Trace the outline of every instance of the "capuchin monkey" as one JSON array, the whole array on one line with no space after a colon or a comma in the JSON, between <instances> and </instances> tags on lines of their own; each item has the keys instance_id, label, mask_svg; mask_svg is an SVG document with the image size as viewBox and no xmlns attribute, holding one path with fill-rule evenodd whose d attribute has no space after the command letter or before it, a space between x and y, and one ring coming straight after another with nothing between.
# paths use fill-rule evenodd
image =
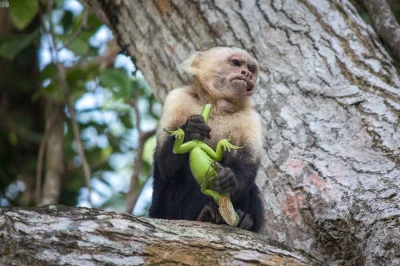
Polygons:
<instances>
[{"instance_id":1,"label":"capuchin monkey","mask_svg":"<svg viewBox=\"0 0 400 266\"><path fill-rule=\"evenodd\" d=\"M183 63L183 69L194 77L193 86L176 89L168 94L163 109L163 113L157 131L157 146L154 156L154 178L152 203L148 216L155 218L193 220L216 223L225 223L218 211L218 205L210 198L201 193L200 187L190 171L188 154L173 154L173 147L175 139L164 130L175 130L181 127L185 133L185 142L195 139L202 140L215 150L218 141L224 138L231 138L231 144L244 148L224 152L223 158L220 164L220 172L213 180L211 188L220 193L230 192L232 203L240 218L239 228L259 232L264 223L263 206L255 180L260 163L260 158L262 146L262 130L259 115L251 106L251 96L254 91L259 69L258 64L255 59L242 49L231 46L218 46L201 52L197 52ZM203 106L208 103L212 103L212 111L207 125L201 115Z\"/></svg>"}]
</instances>

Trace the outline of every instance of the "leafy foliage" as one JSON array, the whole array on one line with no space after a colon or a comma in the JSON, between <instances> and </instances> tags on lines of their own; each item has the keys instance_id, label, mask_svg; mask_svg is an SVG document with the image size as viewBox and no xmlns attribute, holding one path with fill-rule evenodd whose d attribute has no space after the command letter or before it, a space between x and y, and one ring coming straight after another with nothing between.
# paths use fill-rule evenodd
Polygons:
<instances>
[{"instance_id":1,"label":"leafy foliage","mask_svg":"<svg viewBox=\"0 0 400 266\"><path fill-rule=\"evenodd\" d=\"M0 112L0 118L7 117L0 127L0 205L34 206L35 180L39 146L43 138L46 121L44 121L45 102L49 100L63 106L65 116L63 144L64 166L65 171L62 182L59 203L71 206L87 204L81 158L77 154L76 140L72 131L70 110L66 107L66 97L56 60L62 63L66 73L65 80L69 89L69 96L75 107L84 151L92 172L92 201L96 207L124 210L127 190L129 186L133 163L138 143L137 125L134 111L130 105L132 99L137 99L143 125L148 129L154 129L160 109L159 105L142 78L133 76L132 71L135 67L127 56L118 55L114 64L104 63L109 58L110 50L117 49L110 32L93 14L86 14L81 4L75 0L55 1L51 10L47 10L47 1L27 0L12 0L8 12L10 31L0 33L0 70L5 78L0 80L0 86L7 89L1 92L0 98L8 102ZM149 158L154 145L146 145L145 156L137 190L139 192L150 174L152 162Z\"/></svg>"}]
</instances>

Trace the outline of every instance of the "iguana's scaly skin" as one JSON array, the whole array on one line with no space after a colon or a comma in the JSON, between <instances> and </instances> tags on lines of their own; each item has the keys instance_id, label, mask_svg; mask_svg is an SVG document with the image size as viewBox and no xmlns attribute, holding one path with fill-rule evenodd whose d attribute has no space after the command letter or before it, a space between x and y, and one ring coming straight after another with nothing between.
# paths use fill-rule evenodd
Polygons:
<instances>
[{"instance_id":1,"label":"iguana's scaly skin","mask_svg":"<svg viewBox=\"0 0 400 266\"><path fill-rule=\"evenodd\" d=\"M173 150L175 154L189 153L189 161L191 172L200 186L202 193L212 198L218 204L220 213L226 223L232 226L237 226L239 223L239 217L234 209L234 208L230 199L230 193L225 193L221 194L209 188L209 186L214 178L219 173L219 169L216 163L222 160L223 152L227 150L243 148L243 147L236 146L230 143L230 139L223 139L219 141L215 152L205 143L199 140L194 140L183 143L185 132L179 128L174 131L166 131L176 138L175 139ZM211 110L211 105L208 104L203 107L202 115L207 123Z\"/></svg>"}]
</instances>

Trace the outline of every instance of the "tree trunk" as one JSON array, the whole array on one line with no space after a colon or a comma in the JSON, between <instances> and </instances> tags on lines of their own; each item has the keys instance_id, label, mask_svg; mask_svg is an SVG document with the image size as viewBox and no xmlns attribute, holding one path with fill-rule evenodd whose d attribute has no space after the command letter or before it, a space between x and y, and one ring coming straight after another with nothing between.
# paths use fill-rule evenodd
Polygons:
<instances>
[{"instance_id":1,"label":"tree trunk","mask_svg":"<svg viewBox=\"0 0 400 266\"><path fill-rule=\"evenodd\" d=\"M159 99L163 100L168 91L187 80L177 70L178 66L191 52L215 45L228 44L243 47L260 62L260 81L254 97L255 104L263 119L265 140L262 164L257 181L265 198L267 224L263 232L282 243L302 249L331 264L360 265L400 265L400 164L400 134L399 130L400 94L399 74L372 28L367 26L347 0L229 1L177 1L81 0L111 27L119 43L136 61L139 68Z\"/></svg>"},{"instance_id":2,"label":"tree trunk","mask_svg":"<svg viewBox=\"0 0 400 266\"><path fill-rule=\"evenodd\" d=\"M39 90L41 81L40 76L38 58L38 46L40 42L40 36L33 37L33 41L22 50L12 61L0 56L0 168L0 193L4 197L6 189L9 185L18 181L22 181L25 187L21 197L19 198L9 198L10 204L18 204L18 202L25 206L33 206L35 203L35 171L34 166L29 162L35 162L37 159L37 153L44 126L44 118L38 114L44 114L44 101L41 99L33 100L32 96ZM20 31L13 25L9 8L0 8L0 39L1 44L11 36L17 37L23 34L33 34L35 29L39 28L39 20L36 16L29 26L22 31Z\"/></svg>"},{"instance_id":3,"label":"tree trunk","mask_svg":"<svg viewBox=\"0 0 400 266\"><path fill-rule=\"evenodd\" d=\"M322 265L317 261L296 251L288 249L273 241L269 241L263 236L246 231L226 226L211 225L207 223L183 221L168 222L164 220L158 220L135 217L126 214L83 208L71 208L62 206L48 205L34 210L10 208L0 208L0 265L141 265L145 264L212 265L220 264L229 265L255 264L260 265Z\"/></svg>"},{"instance_id":4,"label":"tree trunk","mask_svg":"<svg viewBox=\"0 0 400 266\"><path fill-rule=\"evenodd\" d=\"M41 196L40 205L57 204L59 200L62 178L64 174L63 147L64 133L64 114L62 109L64 104L57 103L51 99L47 99L47 109L45 113L46 124L46 130L49 130L46 148L46 171L43 189Z\"/></svg>"}]
</instances>

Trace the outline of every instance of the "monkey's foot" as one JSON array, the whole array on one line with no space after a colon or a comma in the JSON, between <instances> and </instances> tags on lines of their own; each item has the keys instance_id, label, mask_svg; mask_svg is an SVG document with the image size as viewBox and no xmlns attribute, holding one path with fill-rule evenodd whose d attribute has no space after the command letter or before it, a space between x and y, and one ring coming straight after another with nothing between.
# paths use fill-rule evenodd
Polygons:
<instances>
[{"instance_id":1,"label":"monkey's foot","mask_svg":"<svg viewBox=\"0 0 400 266\"><path fill-rule=\"evenodd\" d=\"M232 149L239 149L244 147L236 146L230 143L230 140L232 139L222 139L219 141L219 145L220 143L223 148L225 152L226 150L230 151Z\"/></svg>"},{"instance_id":2,"label":"monkey's foot","mask_svg":"<svg viewBox=\"0 0 400 266\"><path fill-rule=\"evenodd\" d=\"M229 198L224 196L221 196L219 202L219 211L222 217L228 225L236 227L239 223L240 222L240 218L236 212Z\"/></svg>"},{"instance_id":3,"label":"monkey's foot","mask_svg":"<svg viewBox=\"0 0 400 266\"><path fill-rule=\"evenodd\" d=\"M220 214L218 209L218 205L213 201L211 201L205 205L198 216L197 221L205 222L209 222L219 224L224 223L224 220Z\"/></svg>"},{"instance_id":4,"label":"monkey's foot","mask_svg":"<svg viewBox=\"0 0 400 266\"><path fill-rule=\"evenodd\" d=\"M239 218L240 221L238 227L245 230L251 230L254 224L253 220L250 214L246 214L246 213L240 210L237 210L237 211Z\"/></svg>"},{"instance_id":5,"label":"monkey's foot","mask_svg":"<svg viewBox=\"0 0 400 266\"><path fill-rule=\"evenodd\" d=\"M180 128L176 129L178 130L172 131L167 130L163 129L167 132L173 136L177 139L183 138L185 134L184 131Z\"/></svg>"}]
</instances>

